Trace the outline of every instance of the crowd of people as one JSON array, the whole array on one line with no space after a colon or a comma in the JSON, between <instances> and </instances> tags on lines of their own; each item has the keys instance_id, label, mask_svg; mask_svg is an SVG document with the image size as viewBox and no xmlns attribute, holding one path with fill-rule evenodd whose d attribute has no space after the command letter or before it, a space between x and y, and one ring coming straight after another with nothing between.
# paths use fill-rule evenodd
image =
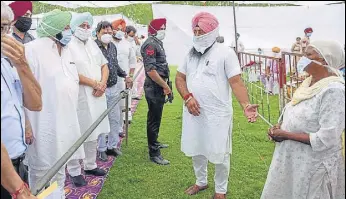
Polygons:
<instances>
[{"instance_id":1,"label":"crowd of people","mask_svg":"<svg viewBox=\"0 0 346 199\"><path fill-rule=\"evenodd\" d=\"M167 101L165 96L172 95L172 88L170 84L170 73L163 44L167 23L166 18L153 19L148 26L148 39L141 44L136 37L136 29L121 19L112 22L100 21L95 30L95 41L92 37L93 16L89 13L77 13L73 15L69 12L56 9L45 14L37 29L38 39L34 38L27 32L31 27L32 2L19 1L8 5L1 1L1 186L1 198L36 199L30 192L48 171L82 135L107 107L114 103L124 89L131 89L138 56L142 56L146 78L144 84L145 97L148 105L147 132L149 159L159 165L169 165L169 161L163 158L160 150L169 146L158 141L159 133L164 105ZM292 100L285 108L278 124L268 130L268 137L276 143L274 154L261 199L324 198L345 198L345 167L342 151L341 134L345 127L345 84L339 69L345 65L345 50L335 41L312 41L306 47L306 55L299 60L298 72L304 71L310 75L295 93ZM223 45L219 32L219 20L213 15L206 12L200 12L193 17L191 24L193 35L193 46L186 56L184 64L179 66L175 81L176 90L184 100L182 126L181 149L187 157L191 157L196 180L194 184L184 192L189 195L194 195L208 188L208 161L215 165L215 192L212 199L225 199L227 194L232 150L232 134L233 118L232 93L241 105L244 115L250 123L256 122L258 105L250 103L246 88L241 77L241 69L236 52ZM121 100L62 168L56 174L50 182L58 182L58 190L48 198L64 199L65 172L66 168L74 186L81 187L86 185L79 159L83 159L85 175L101 176L106 175L104 170L97 167L96 160L107 161L109 156L122 155L119 146L120 137L124 136L123 131L124 119L123 114L125 101ZM273 52L279 53L281 49L275 48Z\"/></svg>"}]
</instances>

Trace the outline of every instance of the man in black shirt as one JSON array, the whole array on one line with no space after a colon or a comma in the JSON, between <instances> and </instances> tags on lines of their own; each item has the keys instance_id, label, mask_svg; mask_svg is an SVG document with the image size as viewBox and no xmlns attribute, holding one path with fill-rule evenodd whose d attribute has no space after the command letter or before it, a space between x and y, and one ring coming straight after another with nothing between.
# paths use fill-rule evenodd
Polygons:
<instances>
[{"instance_id":1,"label":"man in black shirt","mask_svg":"<svg viewBox=\"0 0 346 199\"><path fill-rule=\"evenodd\" d=\"M116 46L112 42L112 36L113 32L112 27L110 23L106 21L101 21L97 26L96 30L97 38L95 41L108 61L109 73L109 77L107 83L106 95L107 101L107 106L110 107L114 103L116 99L120 94L118 91L117 86L118 80L117 76L124 78L129 88L133 82L127 76L126 72L121 69L118 64L117 53ZM103 161L108 161L108 155L117 156L122 154L119 148L117 147L120 140L119 135L119 129L121 126L121 113L120 104L118 103L111 111L108 116L110 125L110 132L108 138L108 143L106 140L106 135L102 134L99 140L99 149L98 147L99 155L99 159Z\"/></svg>"},{"instance_id":2,"label":"man in black shirt","mask_svg":"<svg viewBox=\"0 0 346 199\"><path fill-rule=\"evenodd\" d=\"M162 165L168 165L169 161L164 159L161 155L160 148L167 148L168 146L160 143L157 139L158 139L159 130L162 116L163 108L165 101L165 96L172 92L170 88L167 83L169 76L170 70L169 72L168 64L166 60L166 56L162 41L165 36L166 23L166 19L154 19L149 25L149 36L142 46L141 51L142 56L145 70L146 78L144 86L146 100L148 105L147 132L148 144L150 159L152 162Z\"/></svg>"}]
</instances>

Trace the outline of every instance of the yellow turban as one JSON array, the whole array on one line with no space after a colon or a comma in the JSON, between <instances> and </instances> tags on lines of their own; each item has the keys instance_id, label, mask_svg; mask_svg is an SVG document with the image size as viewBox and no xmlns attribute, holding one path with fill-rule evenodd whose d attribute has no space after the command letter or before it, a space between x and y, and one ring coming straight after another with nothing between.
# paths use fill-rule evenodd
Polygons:
<instances>
[{"instance_id":1,"label":"yellow turban","mask_svg":"<svg viewBox=\"0 0 346 199\"><path fill-rule=\"evenodd\" d=\"M280 53L281 49L278 47L273 47L272 50L272 52L276 53Z\"/></svg>"}]
</instances>

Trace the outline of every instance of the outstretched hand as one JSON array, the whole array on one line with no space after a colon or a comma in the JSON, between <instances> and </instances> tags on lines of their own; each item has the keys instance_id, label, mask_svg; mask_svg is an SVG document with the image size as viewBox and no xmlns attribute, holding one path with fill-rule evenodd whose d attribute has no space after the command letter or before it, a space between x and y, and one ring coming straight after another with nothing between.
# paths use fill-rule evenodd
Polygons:
<instances>
[{"instance_id":1,"label":"outstretched hand","mask_svg":"<svg viewBox=\"0 0 346 199\"><path fill-rule=\"evenodd\" d=\"M252 123L256 122L257 116L258 118L258 112L257 110L259 106L260 105L254 104L253 105L251 104L247 106L246 107L244 110L244 114L247 118L249 123L250 122Z\"/></svg>"}]
</instances>

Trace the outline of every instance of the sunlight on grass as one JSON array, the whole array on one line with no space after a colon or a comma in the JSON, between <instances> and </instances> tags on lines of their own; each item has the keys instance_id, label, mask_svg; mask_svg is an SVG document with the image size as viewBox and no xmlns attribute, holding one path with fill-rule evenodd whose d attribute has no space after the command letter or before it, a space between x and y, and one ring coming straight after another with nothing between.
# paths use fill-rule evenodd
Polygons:
<instances>
[{"instance_id":1,"label":"sunlight on grass","mask_svg":"<svg viewBox=\"0 0 346 199\"><path fill-rule=\"evenodd\" d=\"M214 167L210 164L208 177L210 188L204 192L196 196L186 196L183 191L195 182L191 159L186 157L180 150L181 127L182 117L182 100L175 89L175 101L171 104L167 104L164 109L163 118L160 133L159 140L170 145L169 149L163 149L162 153L164 157L171 161L171 165L167 166L159 166L149 161L148 154L146 134L146 123L147 105L144 97L138 108L129 131L129 146L124 144L122 148L124 155L119 158L111 170L109 176L101 193L98 199L189 199L187 198L209 199L214 192L214 185L213 181ZM233 100L234 108L233 149L231 172L229 182L229 192L228 197L235 199L259 199L271 160L274 144L268 141L266 135L267 125L260 121L255 124L248 124L236 100ZM172 79L174 79L176 69L172 67Z\"/></svg>"}]
</instances>

